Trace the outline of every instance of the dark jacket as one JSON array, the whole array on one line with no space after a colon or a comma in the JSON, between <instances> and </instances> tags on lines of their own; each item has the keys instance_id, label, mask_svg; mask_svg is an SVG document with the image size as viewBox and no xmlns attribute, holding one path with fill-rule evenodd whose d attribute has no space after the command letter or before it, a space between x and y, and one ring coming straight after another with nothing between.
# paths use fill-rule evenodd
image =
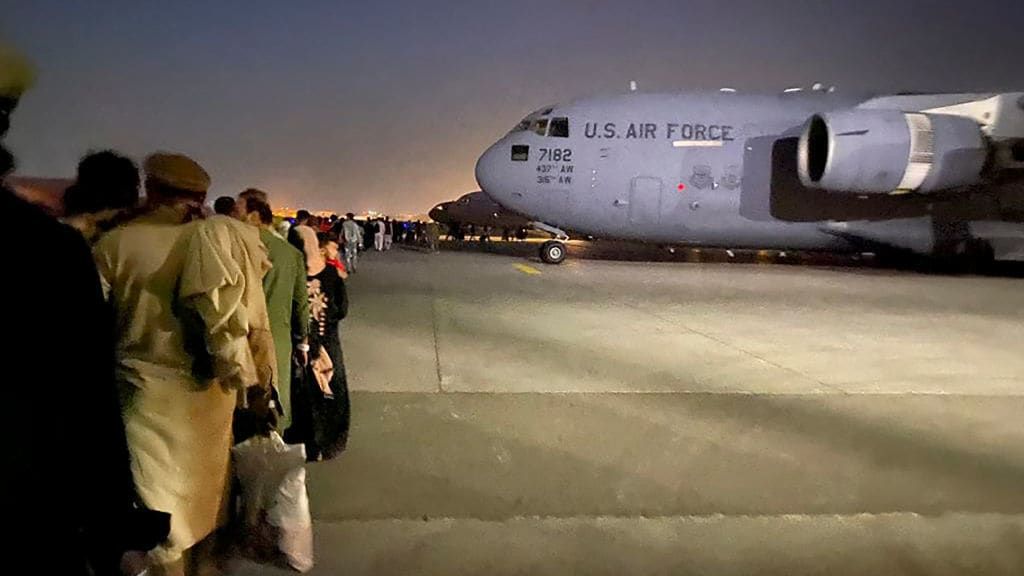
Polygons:
<instances>
[{"instance_id":1,"label":"dark jacket","mask_svg":"<svg viewBox=\"0 0 1024 576\"><path fill-rule=\"evenodd\" d=\"M14 541L7 544L20 558L48 574L85 574L89 560L97 574L112 574L123 550L132 547L137 515L130 462L114 379L114 325L106 305L89 246L79 232L54 220L7 189L0 189L0 210L6 221L0 232L3 240L5 277L0 294L0 313L6 333L2 345L9 419L7 444L15 452L5 469L11 483L7 495L15 514L5 516ZM165 532L144 545L151 548L166 536Z\"/></svg>"}]
</instances>

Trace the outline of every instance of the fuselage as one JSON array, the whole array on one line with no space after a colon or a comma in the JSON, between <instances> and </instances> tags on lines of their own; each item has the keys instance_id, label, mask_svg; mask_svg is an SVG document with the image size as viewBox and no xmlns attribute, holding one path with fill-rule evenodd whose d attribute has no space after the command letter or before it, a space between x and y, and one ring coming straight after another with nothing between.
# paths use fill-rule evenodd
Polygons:
<instances>
[{"instance_id":1,"label":"fuselage","mask_svg":"<svg viewBox=\"0 0 1024 576\"><path fill-rule=\"evenodd\" d=\"M819 194L820 206L802 215L799 195L787 210L783 194L800 187L796 178L780 178L780 143L794 142L806 120L814 114L852 107L863 101L822 90L774 95L753 95L733 93L677 94L632 94L584 100L537 110L483 154L477 164L477 179L484 191L502 205L548 225L606 238L716 246L850 251L862 248L857 238L926 253L935 248L934 200L871 200L871 205L852 197L838 199ZM977 206L965 220L999 221L999 214L977 214ZM1024 238L1020 225L1002 228L998 234Z\"/></svg>"}]
</instances>

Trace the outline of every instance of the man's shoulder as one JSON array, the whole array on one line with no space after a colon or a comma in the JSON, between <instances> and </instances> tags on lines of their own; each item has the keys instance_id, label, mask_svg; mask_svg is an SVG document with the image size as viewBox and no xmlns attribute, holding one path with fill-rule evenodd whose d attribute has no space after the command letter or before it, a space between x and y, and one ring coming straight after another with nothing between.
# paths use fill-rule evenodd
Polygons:
<instances>
[{"instance_id":1,"label":"man's shoulder","mask_svg":"<svg viewBox=\"0 0 1024 576\"><path fill-rule=\"evenodd\" d=\"M54 218L45 213L41 208L23 199L6 187L1 187L0 192L2 196L2 207L5 219L12 223L14 228L33 230L59 230L68 228ZM13 227L4 227L10 229Z\"/></svg>"},{"instance_id":2,"label":"man's shoulder","mask_svg":"<svg viewBox=\"0 0 1024 576\"><path fill-rule=\"evenodd\" d=\"M276 254L287 255L284 257L300 260L304 259L302 253L293 245L289 242L281 238L269 230L261 229L260 234L261 239L271 253Z\"/></svg>"},{"instance_id":3,"label":"man's shoulder","mask_svg":"<svg viewBox=\"0 0 1024 576\"><path fill-rule=\"evenodd\" d=\"M204 229L209 233L216 235L224 234L229 238L240 239L247 245L262 244L260 230L256 227L231 217L222 215L215 215L198 221L197 225L200 229Z\"/></svg>"},{"instance_id":4,"label":"man's shoulder","mask_svg":"<svg viewBox=\"0 0 1024 576\"><path fill-rule=\"evenodd\" d=\"M226 215L216 214L198 221L200 226L204 226L212 228L223 228L236 231L249 230L253 230L253 227L234 218Z\"/></svg>"},{"instance_id":5,"label":"man's shoulder","mask_svg":"<svg viewBox=\"0 0 1024 576\"><path fill-rule=\"evenodd\" d=\"M83 236L76 230L50 216L37 207L17 197L14 193L4 189L0 194L4 194L3 205L4 215L13 225L2 228L11 235L10 240L20 242L23 251L38 251L43 259L49 259L56 253L78 252L88 254L89 250L88 245Z\"/></svg>"}]
</instances>

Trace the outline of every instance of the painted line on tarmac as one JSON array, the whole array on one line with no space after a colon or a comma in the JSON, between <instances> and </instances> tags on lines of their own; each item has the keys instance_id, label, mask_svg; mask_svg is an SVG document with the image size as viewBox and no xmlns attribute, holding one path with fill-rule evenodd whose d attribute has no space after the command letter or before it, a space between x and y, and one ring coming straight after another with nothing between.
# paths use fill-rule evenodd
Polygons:
<instances>
[{"instance_id":1,"label":"painted line on tarmac","mask_svg":"<svg viewBox=\"0 0 1024 576\"><path fill-rule=\"evenodd\" d=\"M525 264L514 264L514 268L523 273L529 275L539 275L543 272Z\"/></svg>"}]
</instances>

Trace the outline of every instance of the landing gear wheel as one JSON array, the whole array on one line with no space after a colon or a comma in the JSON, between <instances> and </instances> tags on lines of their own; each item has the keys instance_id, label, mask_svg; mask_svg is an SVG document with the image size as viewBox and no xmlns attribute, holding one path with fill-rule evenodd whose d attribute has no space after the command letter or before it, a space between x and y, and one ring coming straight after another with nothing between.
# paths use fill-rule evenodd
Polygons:
<instances>
[{"instance_id":1,"label":"landing gear wheel","mask_svg":"<svg viewBox=\"0 0 1024 576\"><path fill-rule=\"evenodd\" d=\"M565 245L561 242L552 240L544 243L540 249L540 257L543 262L549 264L559 264L563 262L566 257L567 253Z\"/></svg>"}]
</instances>

